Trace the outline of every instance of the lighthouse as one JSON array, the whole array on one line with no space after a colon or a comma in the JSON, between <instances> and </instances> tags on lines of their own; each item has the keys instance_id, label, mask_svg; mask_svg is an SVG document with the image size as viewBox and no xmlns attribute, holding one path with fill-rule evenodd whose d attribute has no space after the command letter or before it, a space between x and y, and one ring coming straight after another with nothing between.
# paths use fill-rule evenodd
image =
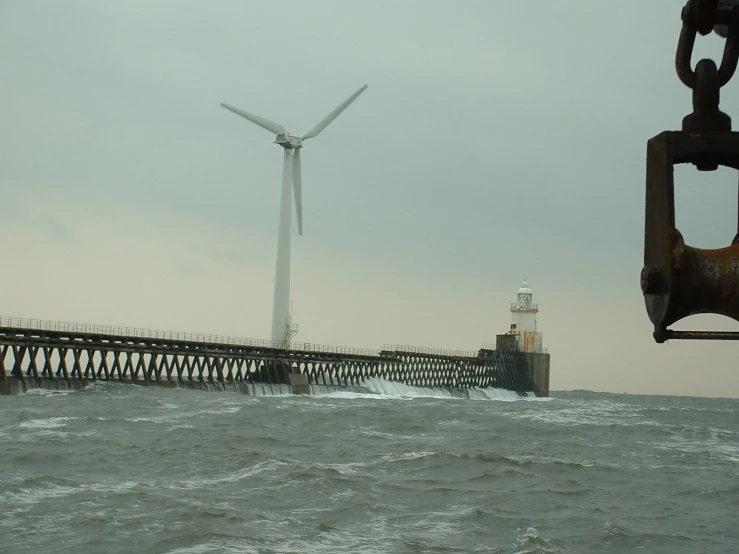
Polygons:
<instances>
[{"instance_id":1,"label":"lighthouse","mask_svg":"<svg viewBox=\"0 0 739 554\"><path fill-rule=\"evenodd\" d=\"M512 303L510 309L512 315L510 331L507 336L515 338L515 349L526 352L545 352L542 345L543 341L542 333L538 332L536 317L539 310L537 304L533 302L532 291L525 279L517 294L517 301ZM510 338L509 343L512 347L512 342Z\"/></svg>"}]
</instances>

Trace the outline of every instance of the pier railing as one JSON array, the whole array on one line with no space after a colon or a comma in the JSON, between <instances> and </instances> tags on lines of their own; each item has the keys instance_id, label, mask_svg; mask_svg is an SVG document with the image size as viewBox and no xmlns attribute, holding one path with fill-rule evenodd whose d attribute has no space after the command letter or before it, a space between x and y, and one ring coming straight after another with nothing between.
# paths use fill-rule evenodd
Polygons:
<instances>
[{"instance_id":1,"label":"pier railing","mask_svg":"<svg viewBox=\"0 0 739 554\"><path fill-rule=\"evenodd\" d=\"M220 344L294 350L325 353L345 354L363 356L379 356L380 350L317 344L292 341L286 344L285 342L232 336L168 331L151 329L55 321L0 316L0 327L4 327L57 332L117 336L134 338L157 339L172 341L184 341L201 343Z\"/></svg>"},{"instance_id":2,"label":"pier railing","mask_svg":"<svg viewBox=\"0 0 739 554\"><path fill-rule=\"evenodd\" d=\"M78 333L176 341L186 341L191 342L292 350L322 353L344 354L360 356L380 356L380 350L291 341L287 343L279 341L222 335L204 334L104 325L8 317L0 316L0 327L16 328L32 330L72 333ZM381 351L393 351L453 357L477 357L478 351L451 350L419 346L395 344L384 344ZM491 344L483 344L481 348L494 350L495 346ZM549 349L543 348L542 352L546 353Z\"/></svg>"},{"instance_id":3,"label":"pier railing","mask_svg":"<svg viewBox=\"0 0 739 554\"><path fill-rule=\"evenodd\" d=\"M478 352L455 350L451 350L409 345L400 345L398 344L392 345L387 344L383 346L383 350L387 351L410 352L408 353L426 354L439 356L462 357L477 357Z\"/></svg>"},{"instance_id":4,"label":"pier railing","mask_svg":"<svg viewBox=\"0 0 739 554\"><path fill-rule=\"evenodd\" d=\"M496 345L491 343L485 343L482 345L482 349L487 350L494 350L496 349ZM525 352L546 353L548 353L548 348L544 347L543 347L539 350L532 349L526 350L523 351Z\"/></svg>"}]
</instances>

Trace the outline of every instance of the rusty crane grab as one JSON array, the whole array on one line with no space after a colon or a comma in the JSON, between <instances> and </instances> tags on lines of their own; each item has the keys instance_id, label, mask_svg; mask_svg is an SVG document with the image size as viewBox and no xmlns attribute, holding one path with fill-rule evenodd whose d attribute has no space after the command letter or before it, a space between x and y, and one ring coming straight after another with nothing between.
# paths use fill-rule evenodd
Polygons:
<instances>
[{"instance_id":1,"label":"rusty crane grab","mask_svg":"<svg viewBox=\"0 0 739 554\"><path fill-rule=\"evenodd\" d=\"M641 274L641 285L648 315L654 326L654 338L659 344L671 339L710 339L739 340L739 332L679 331L668 329L671 324L691 315L705 313L720 314L739 321L739 232L728 247L716 249L700 249L686 245L675 221L673 167L678 164L693 164L701 171L714 171L721 165L739 170L739 134L731 130L731 118L719 109L720 89L730 81L734 74L739 60L739 0L689 0L682 11L682 27L676 52L676 70L681 81L693 91L693 111L682 120L682 130L662 132L648 141L647 152L644 264ZM697 34L706 35L713 31L726 39L720 67L712 59L701 59L692 70L691 58Z\"/></svg>"}]
</instances>

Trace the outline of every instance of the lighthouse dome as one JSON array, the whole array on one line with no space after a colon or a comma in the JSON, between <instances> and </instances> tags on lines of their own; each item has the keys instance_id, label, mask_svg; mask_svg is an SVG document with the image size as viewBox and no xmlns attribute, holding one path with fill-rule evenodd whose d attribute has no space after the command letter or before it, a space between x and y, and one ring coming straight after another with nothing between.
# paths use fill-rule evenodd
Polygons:
<instances>
[{"instance_id":1,"label":"lighthouse dome","mask_svg":"<svg viewBox=\"0 0 739 554\"><path fill-rule=\"evenodd\" d=\"M518 291L518 294L532 294L531 290L528 286L528 284L526 280L524 280L522 286Z\"/></svg>"}]
</instances>

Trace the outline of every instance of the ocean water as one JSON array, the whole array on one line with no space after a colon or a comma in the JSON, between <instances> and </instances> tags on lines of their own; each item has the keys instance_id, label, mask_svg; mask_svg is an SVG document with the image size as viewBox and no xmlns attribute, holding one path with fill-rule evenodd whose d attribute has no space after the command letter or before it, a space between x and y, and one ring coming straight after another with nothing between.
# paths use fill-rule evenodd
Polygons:
<instances>
[{"instance_id":1,"label":"ocean water","mask_svg":"<svg viewBox=\"0 0 739 554\"><path fill-rule=\"evenodd\" d=\"M0 397L0 552L27 553L355 553L577 553L642 551L652 553L734 553L739 551L739 400L619 395L584 392L554 393L550 399L523 398L504 391L478 399L443 398L440 393L375 382L373 394L339 393L312 396L251 396L101 383L78 392L34 391L18 396Z\"/></svg>"}]
</instances>

